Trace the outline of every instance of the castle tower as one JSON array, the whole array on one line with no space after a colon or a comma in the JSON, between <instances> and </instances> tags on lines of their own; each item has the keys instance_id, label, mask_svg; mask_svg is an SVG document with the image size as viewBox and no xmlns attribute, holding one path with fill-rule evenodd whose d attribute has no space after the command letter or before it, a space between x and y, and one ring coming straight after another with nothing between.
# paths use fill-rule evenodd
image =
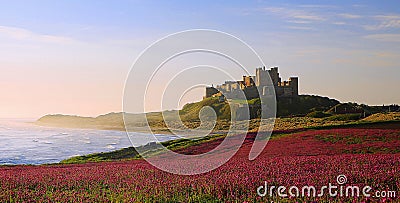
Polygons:
<instances>
[{"instance_id":1,"label":"castle tower","mask_svg":"<svg viewBox=\"0 0 400 203\"><path fill-rule=\"evenodd\" d=\"M267 86L267 77L268 71L264 69L266 68L264 67L262 68L257 68L256 71L256 78L255 76L256 82L255 80L256 86L262 87L265 86Z\"/></svg>"},{"instance_id":2,"label":"castle tower","mask_svg":"<svg viewBox=\"0 0 400 203\"><path fill-rule=\"evenodd\" d=\"M292 88L293 92L293 96L297 96L299 95L298 88L298 77L290 77L289 80L289 86Z\"/></svg>"},{"instance_id":3,"label":"castle tower","mask_svg":"<svg viewBox=\"0 0 400 203\"><path fill-rule=\"evenodd\" d=\"M271 78L272 82L274 86L278 86L278 85L281 81L280 77L279 76L278 67L274 67L269 70L268 71L269 74Z\"/></svg>"},{"instance_id":4,"label":"castle tower","mask_svg":"<svg viewBox=\"0 0 400 203\"><path fill-rule=\"evenodd\" d=\"M243 76L243 82L245 87L249 87L254 86L254 80L252 76Z\"/></svg>"}]
</instances>

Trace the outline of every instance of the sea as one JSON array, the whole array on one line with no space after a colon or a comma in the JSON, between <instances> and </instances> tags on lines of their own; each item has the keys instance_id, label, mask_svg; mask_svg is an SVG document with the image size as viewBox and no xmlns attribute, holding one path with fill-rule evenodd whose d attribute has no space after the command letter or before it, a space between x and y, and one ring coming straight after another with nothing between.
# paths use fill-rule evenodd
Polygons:
<instances>
[{"instance_id":1,"label":"sea","mask_svg":"<svg viewBox=\"0 0 400 203\"><path fill-rule=\"evenodd\" d=\"M81 129L50 127L41 126L34 124L35 119L0 119L0 165L36 165L57 163L67 158L95 153L114 151L119 149L133 146L130 140L134 140L135 146L147 144L147 140L142 138L153 135L141 133L130 133L129 138L126 132L122 131L104 130ZM173 135L165 135L157 134L156 137L160 142L180 138Z\"/></svg>"}]
</instances>

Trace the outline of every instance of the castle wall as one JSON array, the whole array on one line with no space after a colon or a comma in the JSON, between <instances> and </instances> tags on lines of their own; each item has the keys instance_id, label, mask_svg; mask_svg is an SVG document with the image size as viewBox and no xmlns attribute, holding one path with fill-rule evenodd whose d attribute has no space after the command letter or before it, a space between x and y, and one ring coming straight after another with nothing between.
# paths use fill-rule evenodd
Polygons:
<instances>
[{"instance_id":1,"label":"castle wall","mask_svg":"<svg viewBox=\"0 0 400 203\"><path fill-rule=\"evenodd\" d=\"M206 97L210 97L214 94L219 93L214 90L220 91L228 98L242 98L243 93L240 91L244 91L246 98L249 99L258 98L259 94L258 89L260 89L260 94L264 95L268 95L272 94L271 88L273 87L275 91L276 97L295 97L299 95L298 86L298 77L290 77L288 81L281 81L281 78L279 76L278 67L274 67L267 71L264 66L263 68L256 68L256 76L243 76L242 81L226 81L224 84L217 86L217 89L212 89L206 90ZM268 77L270 77L272 81L270 83Z\"/></svg>"}]
</instances>

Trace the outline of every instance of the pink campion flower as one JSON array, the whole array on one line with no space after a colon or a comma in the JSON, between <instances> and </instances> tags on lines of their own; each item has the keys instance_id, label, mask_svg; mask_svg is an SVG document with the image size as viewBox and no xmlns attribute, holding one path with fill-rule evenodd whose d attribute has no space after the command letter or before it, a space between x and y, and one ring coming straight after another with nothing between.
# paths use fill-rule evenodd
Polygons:
<instances>
[{"instance_id":1,"label":"pink campion flower","mask_svg":"<svg viewBox=\"0 0 400 203\"><path fill-rule=\"evenodd\" d=\"M338 175L343 173L347 176L349 183L361 186L367 184L377 190L387 190L391 188L399 188L400 178L400 156L394 149L399 149L398 142L400 130L352 129L334 129L332 130L319 130L302 132L292 135L270 140L266 148L256 160L250 162L247 158L251 145L251 140L247 140L235 156L227 163L215 170L202 175L190 176L180 176L166 173L156 169L143 160L138 160L68 165L0 167L0 202L6 202L12 199L17 202L28 202L32 200L46 202L56 200L61 202L129 201L134 197L134 202L155 201L161 202L170 199L183 202L190 198L202 198L219 199L226 202L234 202L238 201L247 202L267 202L269 199L259 197L255 191L258 186L266 180L269 184L290 186L294 185L299 187L310 184L318 186L324 185L330 182L335 183ZM200 153L211 148L212 142L193 147ZM308 199L299 197L290 200L304 202ZM331 198L332 201L347 201L349 200ZM390 151L383 151L378 147L385 147ZM370 154L361 154L366 150L370 150ZM354 201L365 201L365 199L354 199Z\"/></svg>"}]
</instances>

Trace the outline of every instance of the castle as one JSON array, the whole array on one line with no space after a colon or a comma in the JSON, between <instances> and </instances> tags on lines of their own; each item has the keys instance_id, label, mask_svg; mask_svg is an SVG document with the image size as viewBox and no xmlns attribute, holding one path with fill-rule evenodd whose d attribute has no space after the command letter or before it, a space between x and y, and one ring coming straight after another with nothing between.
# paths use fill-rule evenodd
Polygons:
<instances>
[{"instance_id":1,"label":"castle","mask_svg":"<svg viewBox=\"0 0 400 203\"><path fill-rule=\"evenodd\" d=\"M274 88L276 97L278 98L292 98L298 96L298 77L290 77L288 81L281 81L278 70L278 67L274 67L267 71L264 67L256 69L256 76L243 76L243 79L240 81L226 81L224 84L218 85L215 87L206 87L206 93L204 98L217 97L229 99L239 98L243 93L248 100L260 97L260 93L262 97L263 96L273 95L272 87ZM268 80L268 75L268 73L271 80Z\"/></svg>"}]
</instances>

